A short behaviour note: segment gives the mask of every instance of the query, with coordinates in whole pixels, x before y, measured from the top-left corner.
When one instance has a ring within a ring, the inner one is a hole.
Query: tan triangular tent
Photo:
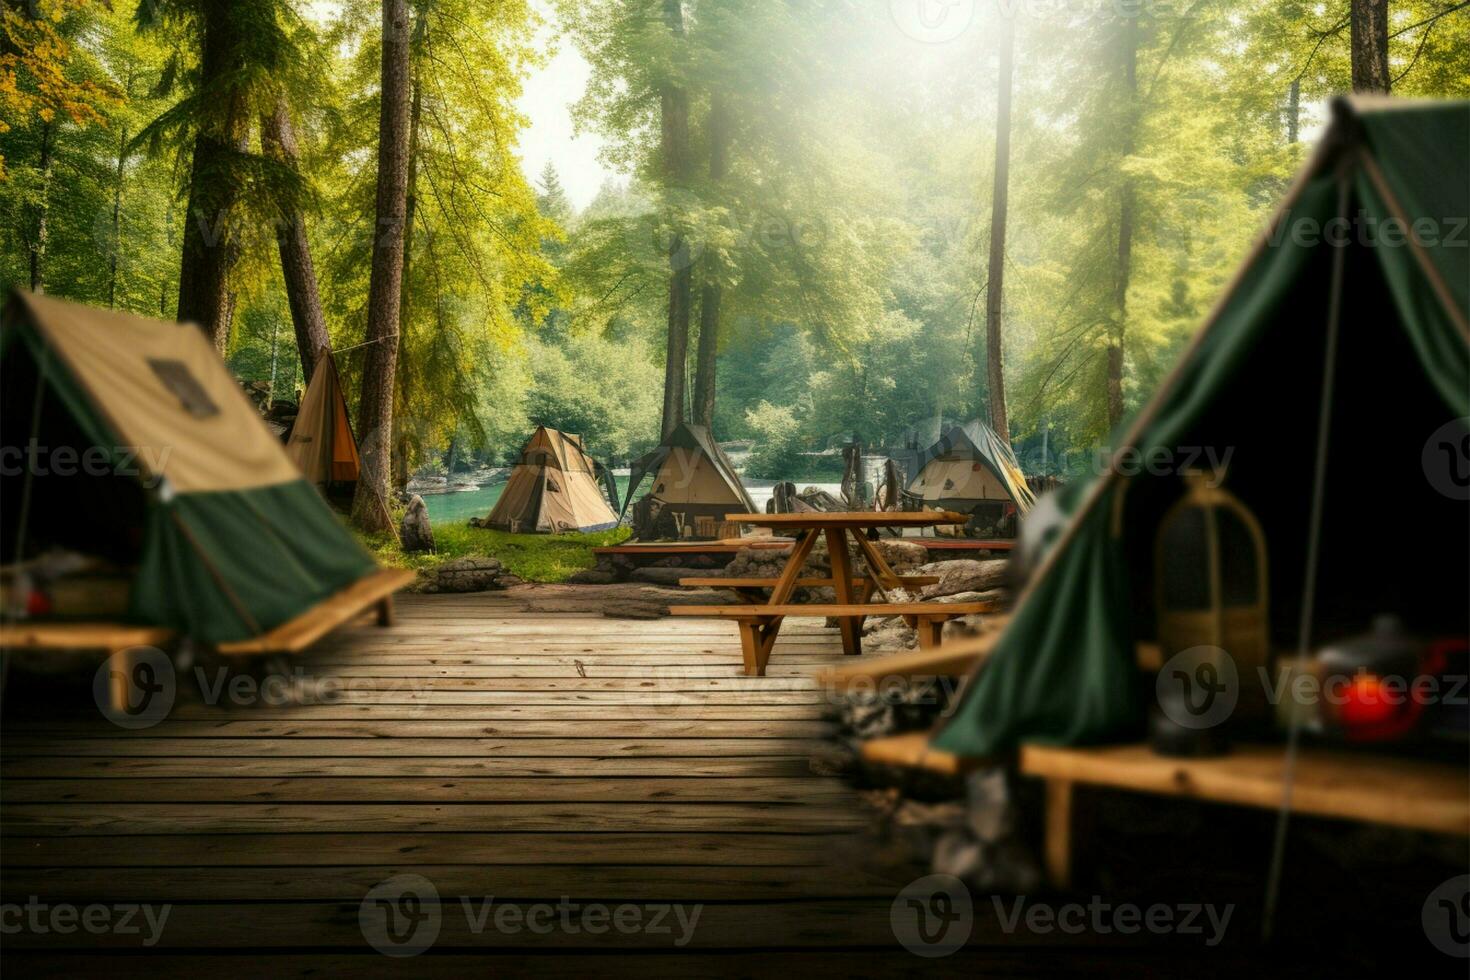
[[[706,427],[681,422],[661,445],[632,463],[626,507],[646,477],[653,477],[649,494],[659,500],[665,507],[681,513],[690,520],[698,516],[708,516],[723,520],[725,515],[734,512],[754,513],[756,509],[729,459]]]
[[[1012,503],[1023,518],[1034,504],[1034,498],[1012,448],[983,420],[976,419],[965,425],[952,428],[918,458],[918,474],[907,489],[910,494],[921,499],[925,505],[969,513],[983,503]]]
[[[489,527],[518,533],[555,533],[604,530],[618,525],[618,518],[598,485],[595,462],[582,446],[580,438],[546,426],[540,426],[523,449],[519,461],[512,471],[502,494],[485,523]]]
[[[357,482],[360,466],[360,460],[337,370],[330,350],[323,348],[303,398],[286,447],[288,455],[309,482],[319,487],[341,489]]]

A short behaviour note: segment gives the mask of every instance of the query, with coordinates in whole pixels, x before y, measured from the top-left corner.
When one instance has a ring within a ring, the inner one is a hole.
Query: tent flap
[[[1143,728],[1143,703],[1138,693],[1129,581],[1132,575],[1111,518],[1122,491],[1138,482],[1109,473],[1096,479],[1063,539],[1026,594],[1007,629],[935,736],[937,747],[970,757],[1008,750],[1024,740],[1075,744],[1131,735]],[[1295,403],[1280,389],[1268,410],[1315,424],[1322,363],[1321,335],[1330,303],[1324,270],[1332,265],[1323,242],[1298,240],[1289,230],[1304,227],[1324,228],[1339,212],[1340,183],[1332,171],[1306,177],[1294,202],[1277,216],[1271,238],[1257,252],[1171,378],[1158,391],[1129,442],[1145,456],[1196,441],[1195,428],[1205,415],[1227,396],[1258,398],[1248,378],[1264,370],[1250,358],[1271,337],[1278,355],[1298,356]],[[1455,322],[1457,312],[1437,303],[1411,248],[1375,247],[1374,251],[1400,322],[1362,322],[1350,304],[1344,329],[1355,342],[1369,330],[1403,330],[1410,340],[1414,358],[1450,410],[1464,414],[1470,386],[1470,345]],[[1386,205],[1359,172],[1349,206],[1383,217]],[[1466,139],[1439,147],[1464,178]],[[1408,454],[1417,468],[1420,432],[1413,432]],[[1365,339],[1352,346],[1372,358],[1378,349]],[[1375,283],[1348,279],[1352,289],[1373,291]],[[1300,495],[1301,486],[1280,486],[1278,495]],[[1351,390],[1338,392],[1338,399],[1362,396]],[[1429,214],[1466,213],[1434,209]],[[1419,207],[1436,207],[1419,198]]]

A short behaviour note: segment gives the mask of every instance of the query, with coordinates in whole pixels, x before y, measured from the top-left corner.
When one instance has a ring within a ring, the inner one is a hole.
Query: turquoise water
[[[425,495],[424,500],[429,513],[431,524],[463,524],[471,517],[486,517],[500,497],[506,483],[502,481],[470,491]],[[770,498],[774,481],[768,480],[746,479],[744,483],[758,511],[763,511],[766,501]],[[821,488],[836,495],[841,492],[838,484],[815,484]],[[621,496],[627,478],[626,474],[619,474],[617,478]],[[797,484],[803,488],[809,484]]]
[[[505,481],[500,481],[475,490],[427,495],[423,496],[431,524],[464,524],[471,517],[485,518],[498,501],[506,485]],[[615,475],[620,494],[626,479],[626,475]]]
[[[500,497],[506,485],[503,481],[471,491],[423,495],[431,524],[464,524],[471,516],[486,517]]]

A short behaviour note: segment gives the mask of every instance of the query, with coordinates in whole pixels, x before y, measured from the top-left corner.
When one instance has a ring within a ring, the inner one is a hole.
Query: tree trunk
[[[1388,0],[1351,0],[1351,68],[1353,92],[1389,94],[1391,82],[1388,52]]]
[[[129,128],[125,122],[120,130],[115,168],[114,196],[111,220],[111,237],[109,253],[109,272],[108,301],[109,308],[116,308],[121,237],[120,220],[123,197]]]
[[[1288,94],[1287,117],[1287,129],[1288,143],[1293,144],[1297,143],[1299,139],[1300,109],[1300,79],[1291,81]]]
[[[1121,422],[1124,413],[1123,378],[1127,317],[1127,296],[1131,274],[1131,252],[1135,213],[1135,189],[1130,178],[1123,176],[1120,190],[1119,222],[1114,283],[1114,319],[1111,327],[1107,352],[1107,409],[1109,426],[1114,428]],[[1136,58],[1138,38],[1137,19],[1128,17],[1125,21],[1122,48],[1125,108],[1123,126],[1122,156],[1126,158],[1134,152],[1137,104]]]
[[[53,155],[55,132],[55,123],[47,122],[42,124],[39,161],[40,191],[38,200],[35,205],[34,238],[30,254],[29,273],[31,292],[44,293],[44,263],[49,234],[48,222],[49,216],[49,196],[53,165]]]
[[[1010,149],[1014,35],[1014,17],[1002,17],[1002,33],[999,66],[995,155],[987,286],[987,312],[986,347],[990,423],[993,429],[1008,445],[1010,440],[1006,406],[1002,334],[1003,310],[1003,285],[1008,205],[1008,180]]]
[[[230,161],[236,152],[248,146],[248,113],[243,93],[237,87],[231,94],[223,125],[204,128],[196,135],[190,178],[189,200],[185,217],[176,318],[181,322],[195,322],[223,353],[228,341],[235,303],[228,284],[230,271],[241,253],[232,221],[240,190],[234,183]],[[240,68],[230,0],[205,0],[201,6],[203,38],[200,68],[200,87],[207,92]]]
[[[712,429],[716,398],[717,363],[722,295],[722,286],[707,267],[701,300],[701,314],[696,362],[693,402],[693,422]],[[712,185],[717,185],[725,178],[728,168],[728,154],[730,135],[730,109],[723,96],[717,93],[712,95],[709,122],[709,137],[710,147],[709,176]]]
[[[410,325],[412,251],[416,218],[419,145],[422,103],[422,92],[417,67],[414,66],[409,121],[408,181],[406,190],[402,283],[400,292],[398,349],[400,366],[396,380],[395,404],[400,418],[406,414],[414,389],[414,377],[411,366],[403,357],[405,338]],[[411,440],[412,434],[406,425],[395,426],[391,473],[392,487],[396,490],[405,489],[409,480]]]
[[[381,83],[376,215],[369,288],[367,334],[357,430],[360,441],[361,469],[352,507],[352,523],[366,530],[391,530],[386,498],[391,457],[394,385],[401,296],[408,173],[409,84],[409,13],[407,0],[383,0]]]
[[[283,226],[278,231],[278,251],[302,369],[303,388],[311,379],[319,352],[330,345],[303,214],[293,204],[282,211]],[[299,152],[288,108],[283,97],[278,99],[273,111],[261,119],[261,145],[264,153],[294,171],[299,170]]]
[[[692,292],[692,263],[688,244],[682,235],[675,233],[671,238],[668,258],[671,273],[668,306],[665,385],[661,433],[665,439],[684,418],[685,378]],[[685,185],[689,171],[689,106],[687,93],[676,85],[664,84],[661,93],[661,146],[665,162],[666,191],[681,188]],[[684,26],[681,0],[663,0],[666,25],[676,37],[683,38]]]

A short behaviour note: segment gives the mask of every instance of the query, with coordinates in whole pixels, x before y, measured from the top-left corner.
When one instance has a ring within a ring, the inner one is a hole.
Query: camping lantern
[[[1165,660],[1187,649],[1212,646],[1226,652],[1234,663],[1236,676],[1243,680],[1236,715],[1247,721],[1264,721],[1266,703],[1262,686],[1252,682],[1269,659],[1268,587],[1267,555],[1264,537],[1255,515],[1236,497],[1219,485],[1224,474],[1185,473],[1188,490],[1162,517],[1156,539],[1156,602],[1158,638]]]

